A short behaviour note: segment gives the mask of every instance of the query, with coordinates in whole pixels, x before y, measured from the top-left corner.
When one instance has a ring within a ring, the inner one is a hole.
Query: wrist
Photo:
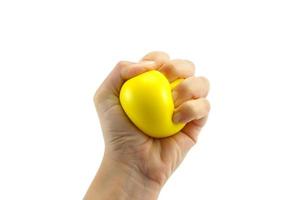
[[[105,155],[98,171],[95,178],[90,187],[86,195],[85,199],[88,200],[96,198],[106,200],[106,199],[113,200],[128,200],[126,199],[135,200],[141,200],[139,199],[148,200],[156,200],[161,189],[160,185],[144,176],[136,169],[123,163],[113,160],[109,155]]]

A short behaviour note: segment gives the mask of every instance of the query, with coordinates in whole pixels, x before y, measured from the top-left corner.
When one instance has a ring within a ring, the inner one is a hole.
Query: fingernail
[[[152,60],[143,60],[139,63],[147,64],[151,65],[149,64],[154,64],[156,62]]]
[[[146,66],[150,65],[154,65],[155,63],[155,61],[141,61],[140,64],[143,65],[148,65]]]
[[[180,121],[181,116],[179,115],[181,114],[178,113],[174,114],[173,119],[173,120],[175,123],[179,123]]]
[[[154,62],[156,61],[142,61],[138,63],[137,63],[131,66],[134,68],[135,67],[147,69],[149,70],[154,68],[156,63]]]

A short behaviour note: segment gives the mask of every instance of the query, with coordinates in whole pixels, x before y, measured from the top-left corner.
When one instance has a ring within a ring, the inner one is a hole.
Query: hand
[[[95,105],[98,113],[104,137],[105,145],[105,152],[101,167],[89,191],[94,191],[96,182],[101,182],[100,178],[108,177],[103,174],[116,173],[120,176],[125,176],[132,181],[135,186],[130,195],[130,199],[134,199],[134,195],[139,198],[136,190],[143,190],[144,195],[148,192],[150,199],[155,199],[163,185],[178,166],[184,158],[189,149],[196,143],[199,132],[206,122],[210,107],[208,100],[206,98],[209,88],[209,84],[207,79],[203,77],[194,77],[195,66],[189,61],[185,60],[171,60],[167,54],[162,52],[152,52],[144,56],[140,62],[136,63],[125,61],[119,62],[102,84],[97,91],[94,98]],[[186,125],[180,132],[173,136],[161,139],[152,138],[144,134],[129,120],[122,108],[119,101],[119,94],[122,84],[127,80],[139,74],[153,69],[157,70],[164,74],[170,82],[180,78],[186,78],[172,91],[175,105],[175,111],[173,117],[173,121],[186,123]],[[119,178],[115,178],[119,185],[131,184]],[[112,174],[106,181],[114,179]],[[130,190],[129,187],[123,190]],[[111,195],[109,199],[113,199]],[[142,199],[146,199],[145,195]]]

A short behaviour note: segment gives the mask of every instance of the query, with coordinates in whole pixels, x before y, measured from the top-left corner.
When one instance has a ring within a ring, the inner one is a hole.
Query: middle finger
[[[187,78],[193,76],[195,72],[195,67],[193,63],[187,60],[175,59],[177,60],[171,60],[167,62],[166,62],[157,70],[159,71],[165,75],[169,81],[170,82],[174,81],[177,79],[183,78]]]

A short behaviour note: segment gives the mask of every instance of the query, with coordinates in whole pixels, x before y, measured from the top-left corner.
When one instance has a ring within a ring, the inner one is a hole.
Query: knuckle
[[[208,95],[209,89],[209,84],[208,80],[204,77],[195,77],[195,81],[194,81],[193,85],[196,85],[197,87],[197,95],[195,96],[200,97],[206,97]]]
[[[201,81],[203,85],[205,85],[209,90],[210,83],[208,79],[206,77],[202,76],[198,78],[201,80]]]
[[[93,99],[94,103],[98,102],[101,96],[102,92],[101,85],[99,89],[98,88],[93,97]]]
[[[192,142],[192,146],[195,146],[196,145],[198,141],[197,136],[196,138],[192,137],[190,137],[190,138]]]
[[[93,97],[93,100],[95,104],[98,103],[98,102],[103,100],[103,96],[105,95],[105,90],[103,84],[100,85],[100,86],[96,91]]]
[[[168,57],[168,54],[166,52],[160,51],[151,51],[153,52],[149,52],[146,56],[148,55],[149,56],[163,56]]]
[[[189,81],[186,80],[184,80],[180,82],[175,88],[176,89],[180,91],[180,92],[184,92],[186,89],[188,83],[187,82]]]
[[[192,61],[188,60],[182,60],[185,62],[194,70],[195,70],[195,65]]]
[[[175,67],[177,71],[176,70],[177,74],[179,72],[183,73],[183,75],[184,77],[188,77],[194,74],[195,72],[195,67],[194,63],[188,60],[182,59],[174,59],[173,62],[175,65]]]
[[[162,70],[167,74],[172,74],[174,70],[174,64],[170,62],[167,62],[162,65]]]
[[[193,98],[198,98],[199,96],[196,91],[197,85],[194,84],[196,84],[194,76],[187,79],[187,80],[182,82],[178,87],[180,91],[181,92],[185,95],[190,97]]]
[[[188,83],[184,83],[186,84],[182,84],[184,85],[182,86],[185,93],[187,94],[191,94],[193,96],[197,95],[193,93],[195,93],[194,90],[193,85]]]
[[[179,74],[180,74],[180,67],[178,65],[174,64],[171,65],[171,70],[174,75]]]
[[[128,65],[128,61],[122,61],[124,60],[120,61],[115,65],[119,68],[123,68]]]
[[[98,91],[96,91],[93,97],[93,101],[94,103],[98,102],[99,98],[99,94]]]
[[[150,52],[143,57],[143,60],[154,60],[158,62],[162,62],[168,60],[169,60],[169,55],[166,53],[162,51],[154,51]]]
[[[173,64],[174,68],[179,68],[177,67],[183,64],[183,60],[181,59],[173,59],[169,62]]]
[[[185,111],[191,115],[196,115],[196,112],[194,104],[192,101],[188,101],[190,102],[186,102],[184,109],[187,110]]]
[[[182,60],[181,61],[182,65],[191,69],[190,71],[192,73],[188,75],[190,75],[195,73],[195,68],[196,68],[194,63],[193,62],[189,60],[184,59]]]
[[[207,113],[210,111],[211,107],[210,103],[207,99],[203,99],[203,110],[204,108]]]

